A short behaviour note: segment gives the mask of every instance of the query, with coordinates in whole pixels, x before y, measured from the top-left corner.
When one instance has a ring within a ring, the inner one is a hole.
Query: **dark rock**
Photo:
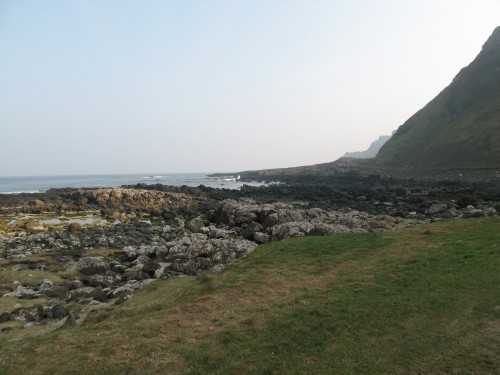
[[[65,300],[69,291],[69,288],[64,286],[55,286],[50,289],[46,290],[43,292],[47,297],[61,299],[61,300]]]
[[[120,264],[118,264],[113,266],[112,271],[117,273],[119,274],[123,274],[125,272],[126,268],[126,267]]]
[[[52,317],[56,319],[64,318],[64,317],[68,316],[69,312],[64,306],[57,304],[59,305],[54,305],[52,308]]]
[[[161,268],[161,266],[158,262],[152,261],[148,261],[150,262],[145,263],[142,268],[142,272],[149,274],[149,276],[153,277],[157,269]]]
[[[0,323],[3,323],[9,321],[11,318],[11,314],[8,312],[2,312],[4,313],[0,314]]]
[[[243,238],[248,239],[253,239],[255,233],[258,232],[262,232],[265,228],[260,224],[256,222],[252,222],[246,225],[245,225],[240,234]]]
[[[94,298],[94,300],[101,302],[107,302],[108,300],[107,293],[100,287],[96,287],[90,294],[90,296]]]

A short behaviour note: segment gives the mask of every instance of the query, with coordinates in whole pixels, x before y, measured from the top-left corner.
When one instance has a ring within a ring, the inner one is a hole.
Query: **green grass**
[[[30,331],[19,329],[0,334],[0,372],[5,374],[26,373],[48,374],[55,373],[76,374],[94,371],[104,374],[179,374],[306,374],[415,373],[496,374],[500,372],[500,271],[500,217],[445,221],[393,232],[357,234],[302,238],[262,245],[249,257],[229,267],[220,276],[175,278],[154,283],[114,310],[101,312],[104,321],[23,337]]]

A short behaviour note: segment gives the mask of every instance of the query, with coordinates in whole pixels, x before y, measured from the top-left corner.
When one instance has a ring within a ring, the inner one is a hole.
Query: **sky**
[[[381,135],[389,134],[444,89],[461,69],[472,61],[500,21],[500,0],[427,0],[411,1],[389,0],[224,0],[163,0],[0,0],[0,176],[147,173],[227,172],[306,165],[333,161],[348,152],[364,150]]]

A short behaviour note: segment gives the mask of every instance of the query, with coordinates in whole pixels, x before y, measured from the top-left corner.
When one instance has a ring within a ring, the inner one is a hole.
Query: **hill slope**
[[[446,168],[491,167],[500,165],[500,27],[497,27],[484,45],[481,52],[470,65],[462,69],[449,86],[444,89],[440,94],[404,123],[378,153],[375,162],[380,165],[404,168]]]

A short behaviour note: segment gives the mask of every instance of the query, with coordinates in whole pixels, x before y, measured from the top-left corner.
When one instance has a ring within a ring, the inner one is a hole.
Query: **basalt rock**
[[[110,260],[106,257],[100,256],[98,257],[85,257],[80,259],[77,264],[77,270],[84,275],[88,276],[93,275],[105,273],[106,271],[110,269]]]

